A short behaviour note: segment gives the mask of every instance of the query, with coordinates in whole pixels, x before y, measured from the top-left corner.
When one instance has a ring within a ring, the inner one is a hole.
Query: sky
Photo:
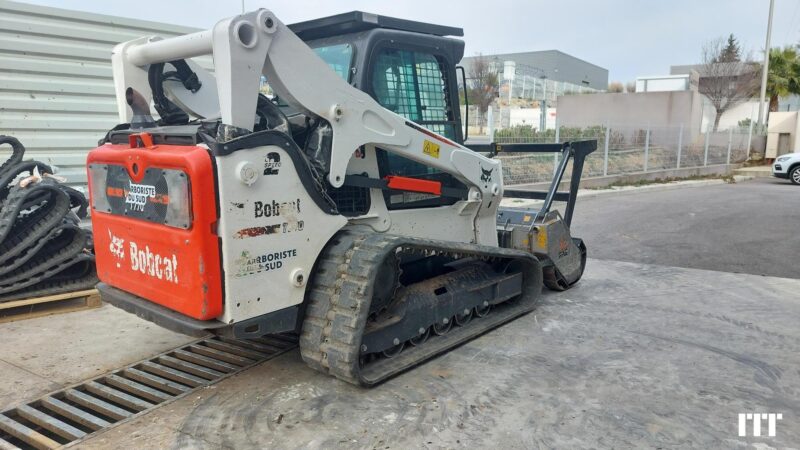
[[[552,0],[311,0],[244,0],[245,9],[269,8],[286,24],[354,10],[358,10],[402,18],[460,27],[465,31],[465,56],[556,49],[608,69],[610,81],[632,82],[638,76],[667,75],[670,65],[699,63],[702,45],[707,41],[733,33],[756,60],[762,60],[766,34],[769,0],[608,0],[604,1]],[[31,3],[208,29],[220,19],[242,12],[242,0],[25,0]],[[800,43],[800,0],[776,0],[771,47]]]

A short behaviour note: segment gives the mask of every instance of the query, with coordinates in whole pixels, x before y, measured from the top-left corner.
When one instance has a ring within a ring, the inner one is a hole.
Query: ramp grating
[[[212,384],[264,361],[271,359],[297,346],[298,338],[293,334],[281,334],[246,340],[239,340],[216,337],[202,339],[113,371],[73,386],[49,394],[37,400],[0,413],[0,450],[13,449],[52,449],[76,443],[93,434],[117,425],[184,396],[195,390]]]

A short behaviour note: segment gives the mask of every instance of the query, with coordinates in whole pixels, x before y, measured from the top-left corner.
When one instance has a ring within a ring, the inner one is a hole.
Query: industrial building
[[[546,98],[553,102],[557,96],[567,94],[593,92],[606,90],[608,85],[608,70],[576,57],[557,50],[538,51],[499,54],[465,57],[461,63],[465,68],[469,77],[471,65],[475,59],[481,57],[488,61],[500,75],[501,84],[507,84],[510,68],[513,74],[512,87],[513,91],[512,96],[517,98],[540,99]],[[503,91],[508,92],[504,86]]]
[[[0,0],[0,12],[4,32],[0,34],[0,133],[15,136],[27,147],[26,157],[56,166],[60,176],[65,176],[69,184],[80,188],[86,184],[85,156],[109,130],[119,122],[112,78],[111,51],[115,44],[147,35],[170,37],[197,31],[193,28],[140,20]]]

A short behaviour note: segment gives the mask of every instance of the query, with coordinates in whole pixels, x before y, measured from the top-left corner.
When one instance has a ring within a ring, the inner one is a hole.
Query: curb
[[[580,189],[578,192],[578,198],[591,198],[601,196],[667,191],[677,189],[729,184],[721,179],[710,179],[708,180],[695,180],[679,181],[641,186],[628,186],[616,188],[600,189]],[[523,206],[527,204],[532,204],[541,203],[541,200],[516,199],[522,201],[513,202],[510,206]],[[735,182],[739,182],[749,180],[755,178],[751,176],[735,175],[734,178]],[[505,201],[515,199],[512,197],[502,199]]]
[[[735,175],[745,176],[757,178],[771,178],[772,176],[771,167],[767,166],[757,166],[755,167],[741,168],[733,170]]]
[[[685,188],[698,187],[714,185],[728,184],[729,183],[721,179],[711,179],[709,180],[696,180],[680,181],[640,186],[629,186],[617,188],[603,189],[581,189],[578,193],[578,198],[588,198],[605,195],[633,193],[650,192],[657,192]],[[755,178],[751,176],[734,175],[735,182],[740,182]]]

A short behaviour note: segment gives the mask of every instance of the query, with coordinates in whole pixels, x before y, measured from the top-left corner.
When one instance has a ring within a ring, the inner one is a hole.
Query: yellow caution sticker
[[[538,247],[542,249],[546,249],[547,247],[547,233],[542,228],[537,234],[537,243]]]
[[[524,215],[523,220],[523,222],[530,222],[531,218],[531,216],[529,215]]]
[[[423,153],[437,159],[440,157],[440,145],[430,141],[424,139],[423,149]]]

